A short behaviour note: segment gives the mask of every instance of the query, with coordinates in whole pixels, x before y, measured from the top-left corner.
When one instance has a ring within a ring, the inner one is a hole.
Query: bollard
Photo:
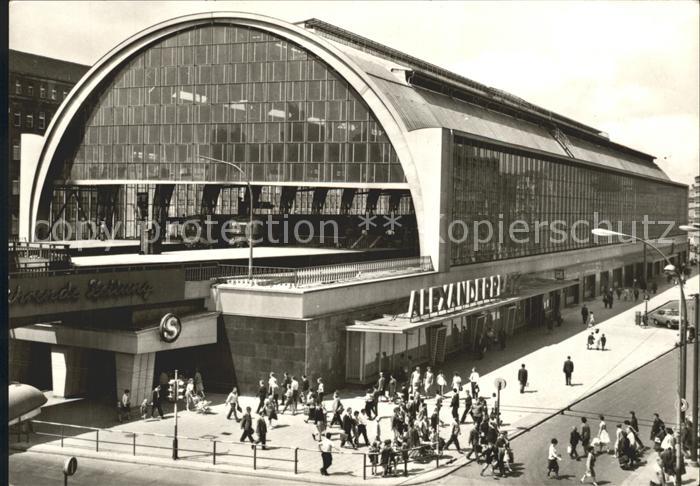
[[[367,459],[367,454],[363,454],[363,480],[366,480],[366,473],[367,463],[366,465]]]
[[[294,449],[294,473],[295,475],[298,474],[298,447]]]
[[[439,453],[440,455],[439,449],[436,454],[436,468],[439,468]]]
[[[253,450],[253,469],[256,470],[257,468],[257,448],[255,444],[252,446]]]
[[[60,436],[61,446],[63,449],[64,443],[64,427],[65,426],[61,425],[60,430]]]
[[[133,433],[132,439],[133,437],[133,443],[132,452],[135,457],[136,453],[136,433]]]
[[[404,461],[404,476],[407,477],[408,475],[408,467],[407,469],[408,462],[408,458],[405,458]]]
[[[95,451],[98,452],[99,452],[99,430],[96,430],[96,438]]]
[[[213,443],[213,455],[212,457],[213,465],[216,465],[216,440],[214,440]]]

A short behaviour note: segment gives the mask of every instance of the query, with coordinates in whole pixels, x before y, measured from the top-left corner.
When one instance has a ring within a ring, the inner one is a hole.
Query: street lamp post
[[[666,255],[654,245],[644,239],[634,236],[602,228],[596,228],[591,231],[595,236],[608,237],[614,236],[631,238],[641,242],[661,255],[664,260],[667,264],[663,270],[670,274],[674,274],[677,279],[680,293],[679,318],[680,322],[679,327],[680,334],[679,345],[680,349],[679,366],[678,401],[677,418],[678,416],[678,440],[676,446],[676,486],[681,486],[682,482],[682,477],[681,472],[683,465],[683,445],[682,440],[683,436],[684,420],[683,402],[686,394],[686,375],[687,371],[686,352],[687,328],[686,312],[683,311],[686,306],[683,286],[684,282],[679,268],[672,264]]]
[[[699,343],[700,337],[699,333],[700,323],[700,299],[698,293],[694,293],[695,317],[695,329],[693,347],[693,365],[692,388],[691,392],[692,400],[692,426],[693,426],[691,442],[691,462],[696,468],[698,465],[698,410],[699,400],[698,385],[699,378],[698,374],[700,366],[699,357]],[[696,224],[694,225],[680,225],[680,229],[687,232],[696,232],[700,231],[700,227]]]
[[[252,188],[250,181],[245,171],[236,164],[235,163],[206,156],[199,155],[200,158],[231,166],[239,172],[243,177],[246,183],[249,196],[249,213],[248,236],[249,253],[248,262],[248,278],[251,285],[253,281],[253,210],[254,200]]]

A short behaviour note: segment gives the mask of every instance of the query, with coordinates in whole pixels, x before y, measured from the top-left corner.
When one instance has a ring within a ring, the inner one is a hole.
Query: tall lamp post
[[[698,391],[698,384],[699,378],[698,374],[700,366],[699,357],[699,343],[700,337],[699,333],[700,323],[700,300],[698,292],[694,293],[695,319],[695,332],[693,346],[693,366],[692,389],[691,393],[692,399],[692,424],[693,428],[691,442],[691,461],[694,467],[698,467],[698,402],[700,398]],[[694,224],[692,225],[680,225],[680,229],[687,232],[696,232],[700,231],[700,225]]]
[[[249,252],[248,263],[248,279],[252,286],[253,279],[253,211],[254,199],[252,189],[249,178],[243,169],[235,163],[206,156],[199,155],[200,158],[231,166],[241,174],[245,181],[247,186],[249,197],[249,214],[248,237]]]
[[[592,234],[596,236],[607,237],[622,237],[631,238],[642,243],[657,252],[664,260],[667,264],[664,268],[665,273],[674,275],[677,279],[680,292],[680,298],[679,313],[680,323],[679,327],[680,335],[679,345],[680,349],[678,395],[678,411],[677,409],[679,439],[676,445],[676,486],[681,486],[682,482],[682,476],[680,472],[682,469],[684,459],[682,437],[683,439],[684,417],[683,404],[686,393],[686,376],[687,370],[686,353],[687,325],[686,312],[683,311],[686,306],[683,285],[683,279],[679,268],[672,264],[666,255],[654,245],[644,239],[634,236],[602,228],[596,228],[592,230]]]

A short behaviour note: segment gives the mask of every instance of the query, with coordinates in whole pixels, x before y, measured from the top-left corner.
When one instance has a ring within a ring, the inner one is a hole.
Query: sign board
[[[476,305],[499,298],[504,290],[506,281],[501,275],[463,281],[411,291],[408,310],[408,316],[421,318],[440,313],[449,313],[465,307]]]
[[[505,379],[501,378],[496,378],[494,381],[494,386],[498,391],[505,389],[507,384]]]
[[[159,329],[161,340],[167,343],[174,343],[182,332],[182,323],[178,317],[171,313],[167,313],[161,318]]]
[[[74,475],[77,470],[77,461],[76,457],[72,456],[72,457],[67,458],[65,462],[64,463],[63,470],[63,474],[66,476],[70,476]]]
[[[155,269],[148,270],[115,272],[60,273],[39,278],[35,276],[22,276],[12,277],[9,283],[8,300],[10,319],[49,317],[55,318],[57,314],[111,308],[180,301],[184,299],[184,268]]]
[[[554,278],[557,280],[564,280],[565,278],[565,269],[555,269],[554,272]]]

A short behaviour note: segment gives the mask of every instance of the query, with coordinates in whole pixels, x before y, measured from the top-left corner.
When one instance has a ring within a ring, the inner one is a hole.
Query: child
[[[378,460],[380,449],[378,441],[374,441],[371,445],[369,449],[369,457],[371,464],[371,475],[377,475],[377,470]]]
[[[147,416],[148,408],[149,403],[148,398],[144,398],[140,406],[140,414],[143,420],[145,420]]]

